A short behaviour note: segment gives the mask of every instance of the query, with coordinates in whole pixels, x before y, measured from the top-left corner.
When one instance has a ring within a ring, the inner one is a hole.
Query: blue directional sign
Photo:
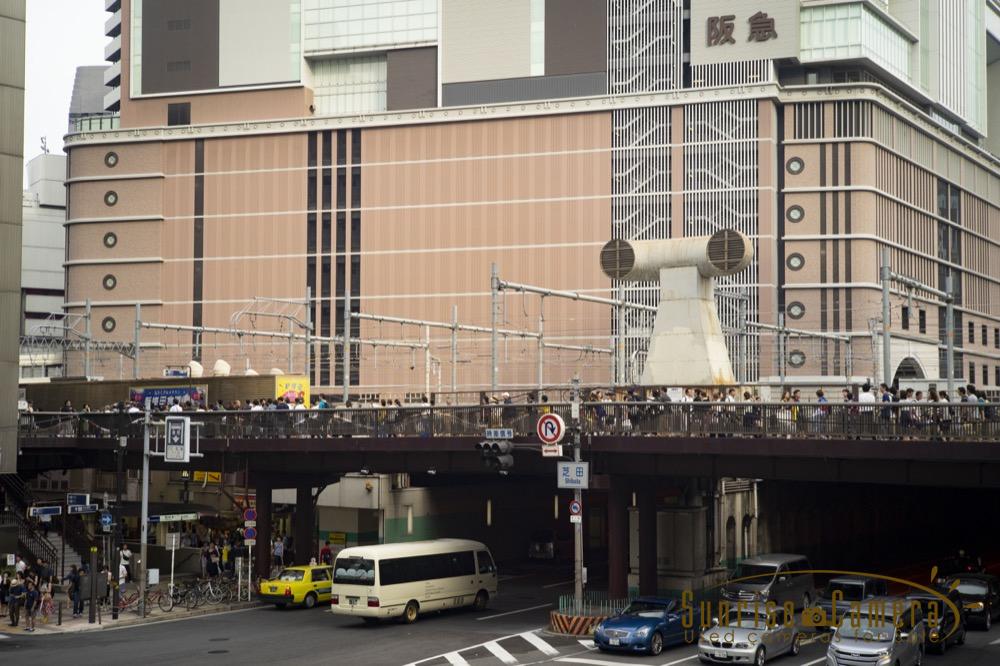
[[[110,512],[102,512],[100,519],[101,525],[107,527],[111,526],[113,523],[113,518]]]
[[[96,504],[87,504],[85,505],[72,505],[68,506],[68,514],[73,515],[98,513],[100,507]]]
[[[486,428],[485,434],[485,438],[489,440],[513,440],[513,429],[509,428]]]
[[[90,503],[90,495],[85,493],[68,493],[66,496],[66,503],[68,506],[77,505],[86,505]]]
[[[62,515],[62,506],[57,505],[55,506],[35,506],[29,507],[29,517],[55,516]]]

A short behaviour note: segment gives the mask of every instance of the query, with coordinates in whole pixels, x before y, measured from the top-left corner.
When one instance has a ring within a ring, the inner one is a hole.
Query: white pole
[[[425,326],[425,347],[424,354],[425,376],[425,396],[429,402],[431,395],[430,375],[431,371],[430,367],[431,363],[430,342],[430,326]]]
[[[138,604],[141,617],[145,617],[146,610],[145,606],[148,577],[147,555],[149,507],[149,467],[150,445],[150,417],[151,403],[148,399],[145,407],[143,444],[141,515],[140,568],[139,595]]]
[[[171,541],[171,568],[169,588],[169,593],[172,599],[174,590],[174,579],[175,557],[176,550],[174,541]]]
[[[452,313],[451,344],[451,389],[453,393],[457,393],[457,366],[458,360],[457,349],[458,315],[458,306],[453,304]],[[457,397],[453,398],[457,401]]]
[[[248,575],[247,580],[248,586],[247,588],[248,592],[248,596],[247,600],[250,601],[251,597],[252,589],[252,557],[253,547],[248,547]]]

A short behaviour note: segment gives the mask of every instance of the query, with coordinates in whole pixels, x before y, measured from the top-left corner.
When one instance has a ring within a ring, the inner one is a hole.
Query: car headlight
[[[983,610],[985,607],[983,602],[975,602],[967,605],[966,607],[968,610],[979,611]]]
[[[648,636],[650,632],[650,627],[642,627],[635,632],[636,637],[640,638],[644,638]]]
[[[706,635],[704,635],[704,634],[700,636],[699,641],[699,645],[704,646],[709,646],[710,642]]]

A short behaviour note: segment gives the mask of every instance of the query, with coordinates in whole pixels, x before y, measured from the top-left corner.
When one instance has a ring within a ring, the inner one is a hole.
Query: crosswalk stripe
[[[700,655],[695,654],[690,656],[677,660],[669,662],[662,666],[672,666],[696,659]]]
[[[559,651],[553,647],[539,636],[533,632],[526,632],[519,635],[543,654],[550,656],[559,655]]]
[[[597,650],[597,646],[594,644],[593,640],[589,640],[579,639],[579,643],[584,647],[589,650]]]
[[[495,641],[488,641],[483,646],[496,657],[506,664],[518,664],[517,659]]]
[[[991,645],[996,645],[1000,644],[1000,638],[989,643]]]
[[[554,660],[563,663],[581,664],[589,666],[646,666],[642,664],[629,663],[614,661],[599,660],[595,659],[572,657],[565,657]]]
[[[468,662],[460,656],[458,652],[451,652],[443,655],[448,662],[454,666],[468,666]]]
[[[799,665],[802,666],[813,666],[817,664],[819,664],[826,661],[826,657],[824,657]]]

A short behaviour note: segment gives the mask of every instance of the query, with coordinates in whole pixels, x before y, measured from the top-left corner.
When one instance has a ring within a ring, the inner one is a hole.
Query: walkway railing
[[[596,436],[715,437],[744,438],[774,437],[800,439],[849,438],[883,440],[1000,441],[1000,420],[997,405],[964,403],[710,403],[599,402],[581,404],[581,432]],[[417,406],[312,410],[230,411],[186,412],[192,419],[203,423],[203,438],[245,439],[303,437],[325,438],[348,437],[420,437],[483,436],[486,428],[510,428],[515,436],[534,439],[537,417],[548,411],[559,413],[570,424],[570,404],[514,404],[506,405],[429,407]],[[141,414],[113,413],[34,413],[21,415],[18,434],[25,439],[44,437],[103,438],[141,435]]]

